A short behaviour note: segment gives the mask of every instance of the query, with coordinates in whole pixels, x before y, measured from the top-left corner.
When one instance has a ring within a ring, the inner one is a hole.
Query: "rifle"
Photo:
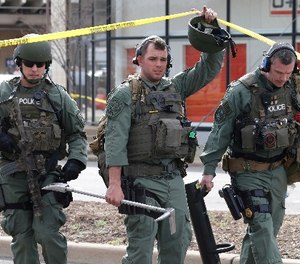
[[[33,210],[34,216],[41,217],[42,215],[42,199],[39,185],[38,180],[40,173],[44,173],[45,169],[44,165],[45,159],[42,155],[38,155],[37,157],[32,154],[32,148],[33,142],[32,138],[28,136],[25,130],[24,124],[21,113],[21,109],[20,109],[18,97],[14,97],[6,102],[11,102],[11,107],[9,106],[8,108],[10,112],[10,116],[16,123],[17,128],[21,138],[18,145],[20,149],[20,156],[18,160],[22,165],[25,169],[27,177],[28,188],[31,195],[31,199],[33,204]],[[44,168],[44,171],[40,172],[39,168]]]

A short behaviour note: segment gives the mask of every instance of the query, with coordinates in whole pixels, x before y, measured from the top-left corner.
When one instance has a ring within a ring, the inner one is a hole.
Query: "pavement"
[[[68,264],[117,264],[121,263],[121,259],[125,252],[125,246],[116,246],[103,244],[89,243],[84,243],[68,242]],[[5,236],[0,236],[0,264],[13,264],[10,248],[11,237]],[[225,253],[219,253],[221,264],[239,264],[239,255],[235,254]],[[185,264],[201,264],[203,263],[199,252],[189,250],[185,260]],[[95,127],[88,127],[87,131],[89,143],[92,135],[95,135]],[[297,263],[300,264],[300,259],[295,260],[291,259],[283,259],[283,264],[293,264]],[[157,250],[154,250],[153,259],[153,264],[158,263],[156,262],[157,254]],[[203,135],[201,132],[201,141],[205,141],[207,134]],[[94,156],[90,156],[90,160],[95,160]],[[196,166],[201,165],[198,160],[195,165]],[[201,146],[198,150],[201,151]],[[40,263],[43,263],[42,258]]]
[[[84,243],[68,242],[68,263],[71,264],[120,264],[122,256],[125,254],[125,246],[117,246],[101,244],[89,243]],[[9,264],[13,263],[9,246],[11,239],[10,237],[0,237],[0,256],[2,257],[2,261],[0,258],[0,264]],[[225,253],[219,254],[221,264],[239,264],[239,256],[235,254]],[[189,250],[185,260],[185,264],[201,264],[203,263],[199,252]],[[283,259],[283,264],[291,264],[300,263],[300,260],[287,259]],[[157,256],[157,251],[154,249],[153,262],[151,263],[155,264]]]

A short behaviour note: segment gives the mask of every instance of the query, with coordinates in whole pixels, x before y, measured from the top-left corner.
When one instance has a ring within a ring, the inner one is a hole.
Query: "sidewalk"
[[[68,264],[120,264],[122,256],[125,254],[125,246],[115,246],[102,244],[90,243],[82,243],[68,242],[68,247],[69,253],[68,260]],[[11,254],[10,247],[11,237],[5,236],[0,236],[0,258],[11,258]],[[235,254],[224,253],[220,254],[219,253],[221,264],[239,264],[239,255]],[[197,251],[188,251],[186,259],[184,264],[202,264],[200,253]],[[96,126],[88,126],[86,130],[87,130],[88,141],[91,142],[92,138],[96,133]],[[285,264],[300,264],[300,259],[296,260],[290,259],[284,259],[283,262]],[[197,153],[194,165],[201,166],[201,163],[198,157],[199,153]],[[153,264],[156,264],[157,251],[154,251]],[[96,157],[89,152],[89,160],[96,160]],[[198,149],[198,152],[202,151],[202,143]]]
[[[125,252],[125,247],[91,243],[82,243],[68,242],[69,255],[68,260],[68,264],[121,264],[121,259]],[[11,258],[10,246],[9,246],[11,239],[10,237],[2,236],[0,239],[0,257]],[[235,254],[221,253],[223,254],[219,254],[220,258],[222,264],[239,264],[239,256]],[[186,256],[185,264],[202,264],[200,253],[196,251],[188,251],[187,258]],[[293,264],[300,263],[300,260],[284,259],[283,262],[285,264]],[[157,251],[154,251],[153,264],[156,264]]]

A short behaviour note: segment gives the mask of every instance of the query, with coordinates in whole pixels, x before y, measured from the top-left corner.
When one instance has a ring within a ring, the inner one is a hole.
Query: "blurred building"
[[[33,32],[41,34],[82,28],[154,17],[159,17],[189,11],[193,8],[201,9],[204,4],[218,12],[218,17],[262,35],[275,41],[288,41],[299,51],[299,23],[298,18],[300,1],[266,0],[252,0],[250,5],[248,0],[208,0],[204,1],[194,0],[51,0],[0,0],[0,40],[20,37],[29,32]],[[132,62],[136,46],[144,37],[154,34],[163,37],[171,48],[173,66],[170,72],[170,76],[193,65],[199,59],[199,52],[192,48],[187,38],[188,22],[191,16],[185,17],[126,28],[120,28],[111,31],[52,41],[54,58],[50,73],[54,81],[64,84],[77,101],[89,123],[97,123],[97,97],[101,98],[123,80],[138,69]],[[230,52],[226,53],[225,62],[221,72],[212,83],[187,100],[187,111],[190,119],[196,123],[212,123],[214,109],[223,95],[229,82],[254,69],[259,66],[263,52],[269,48],[268,44],[220,24],[225,29],[230,32],[237,46],[237,58],[232,58]],[[15,69],[12,59],[13,47],[0,48],[0,74],[12,73]]]

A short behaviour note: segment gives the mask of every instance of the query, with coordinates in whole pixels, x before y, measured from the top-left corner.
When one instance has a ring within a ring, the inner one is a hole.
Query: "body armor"
[[[189,135],[192,129],[189,124],[185,119],[181,96],[176,91],[171,83],[164,91],[151,91],[150,89],[143,87],[141,83],[137,87],[137,91],[133,91],[132,116],[132,121],[128,144],[127,146],[129,163],[132,162],[145,161],[155,159],[167,159],[184,158],[188,155],[189,149]]]
[[[22,92],[18,89],[15,93],[14,96],[18,97],[26,134],[32,143],[31,148],[34,154],[42,154],[46,158],[59,149],[62,138],[62,133],[57,116],[57,114],[53,108],[49,100],[45,94],[47,92],[38,91],[33,94],[31,93]],[[13,136],[15,142],[19,142],[21,140],[16,124],[16,120],[10,119],[9,122],[8,133]],[[2,156],[9,160],[13,160],[17,159],[17,156],[2,152]]]
[[[198,144],[195,130],[189,125],[191,124],[185,117],[183,103],[179,93],[178,94],[171,83],[167,86],[165,91],[152,91],[143,87],[141,79],[137,76],[133,75],[123,82],[128,82],[131,94],[132,106],[131,127],[127,147],[127,154],[130,165],[125,167],[128,175],[145,175],[161,174],[163,170],[172,171],[178,167],[178,163],[170,162],[166,169],[160,165],[156,166],[151,165],[149,166],[143,161],[148,161],[154,159],[169,159],[184,158],[184,162],[188,163],[192,163],[195,157],[196,147]],[[108,170],[106,165],[105,142],[105,132],[107,124],[107,117],[104,115],[99,122],[96,135],[94,139],[89,145],[92,151],[98,158],[98,163],[99,173],[108,187]]]
[[[296,111],[292,104],[291,89],[293,89],[289,82],[283,87],[272,92],[260,87],[254,74],[249,74],[239,80],[252,92],[251,111],[240,116],[236,119],[234,137],[233,152],[244,153],[256,153],[260,151],[281,154],[284,150],[293,145],[297,134],[297,125],[294,119]]]

